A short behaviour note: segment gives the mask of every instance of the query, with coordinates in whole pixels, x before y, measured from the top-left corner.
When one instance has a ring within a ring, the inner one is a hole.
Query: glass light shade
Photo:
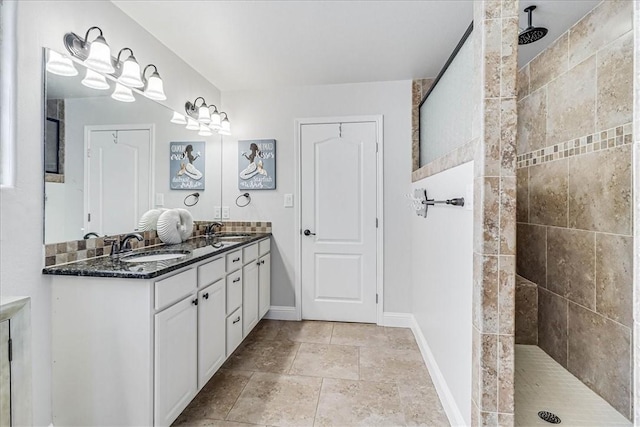
[[[187,118],[187,122],[186,129],[191,130],[199,130],[200,128],[200,126],[197,121],[191,118]]]
[[[102,36],[98,36],[90,45],[89,54],[87,58],[84,62],[86,66],[100,72],[110,74],[115,71],[112,64],[110,49],[104,38]]]
[[[116,100],[123,102],[135,102],[135,97],[134,97],[131,89],[119,83],[116,83],[116,87],[111,97]]]
[[[219,135],[230,136],[231,134],[231,132],[230,131],[226,131],[222,129],[219,129],[218,132]]]
[[[76,76],[78,72],[70,58],[60,54],[52,50],[49,50],[49,55],[46,66],[46,70],[51,73],[62,76]]]
[[[210,125],[212,128],[219,129],[221,126],[221,118],[219,113],[216,109],[210,116],[211,120]]]
[[[221,131],[228,132],[229,135],[231,131],[231,128],[229,120],[226,117],[221,123]]]
[[[148,98],[155,100],[161,101],[167,99],[163,89],[163,82],[158,73],[154,72],[147,81],[146,86],[144,91],[144,95]]]
[[[87,68],[85,78],[80,82],[85,86],[93,89],[102,90],[106,90],[110,88],[110,87],[104,76],[100,74],[93,70]]]
[[[170,122],[176,124],[186,124],[187,122],[184,116],[174,111],[171,119]]]
[[[131,56],[125,60],[122,66],[122,74],[117,78],[118,82],[126,86],[140,88],[144,86],[142,79],[141,81],[140,67],[135,57]]]
[[[209,136],[213,135],[212,131],[206,125],[202,124],[200,126],[200,131],[199,129],[198,135],[203,136]]]
[[[198,122],[206,124],[210,123],[211,120],[209,110],[205,103],[203,105],[199,107],[198,112]]]

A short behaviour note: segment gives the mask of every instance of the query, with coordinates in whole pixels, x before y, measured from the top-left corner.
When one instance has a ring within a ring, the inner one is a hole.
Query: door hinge
[[[87,221],[90,222],[91,220],[91,215],[89,212],[87,215]]]
[[[91,149],[89,148],[87,148],[87,158],[90,158],[91,156]]]
[[[13,358],[12,345],[12,341],[11,337],[8,341],[8,358],[9,362],[11,362]]]
[[[376,304],[378,304],[378,295],[376,292]]]
[[[380,227],[379,226],[379,222],[377,217],[376,219],[376,228]]]
[[[380,152],[379,151],[379,145],[380,144],[376,143],[376,153]]]

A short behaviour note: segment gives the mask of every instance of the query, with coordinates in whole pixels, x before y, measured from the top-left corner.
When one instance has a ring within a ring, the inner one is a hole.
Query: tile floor
[[[404,425],[445,426],[449,424],[410,329],[386,328],[368,324],[337,323],[312,321],[294,322],[262,320],[178,418],[173,425],[219,426],[226,427],[254,425],[283,426],[348,426],[361,425],[400,426]]]
[[[603,399],[595,393],[538,347],[533,345],[516,345],[515,356],[515,426],[551,426],[537,416],[538,411],[544,410],[552,412],[561,418],[561,426],[596,426],[600,427],[613,426],[631,426],[630,422]]]

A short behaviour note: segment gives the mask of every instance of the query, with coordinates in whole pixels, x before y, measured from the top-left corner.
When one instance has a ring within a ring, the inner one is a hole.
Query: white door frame
[[[107,125],[84,125],[84,131],[83,154],[84,165],[83,202],[83,224],[85,231],[88,229],[87,214],[89,199],[89,176],[88,172],[89,162],[87,151],[89,147],[89,142],[92,131],[105,131],[114,130],[118,131],[125,130],[149,130],[149,136],[150,173],[149,200],[149,209],[154,208],[155,178],[155,124],[129,124]],[[129,232],[126,229],[123,233]]]
[[[376,231],[376,290],[378,297],[376,310],[377,316],[377,324],[382,326],[383,322],[384,293],[383,266],[384,257],[383,244],[384,235],[383,202],[383,122],[383,115],[371,115],[369,116],[347,116],[337,117],[303,118],[295,120],[294,166],[295,196],[295,226],[294,241],[296,250],[294,271],[295,295],[295,307],[297,320],[302,320],[302,285],[301,276],[302,272],[301,205],[301,168],[302,164],[301,153],[301,126],[311,124],[351,123],[368,122],[376,122],[377,138],[376,189],[377,198],[376,205],[376,216],[378,220],[378,227]]]

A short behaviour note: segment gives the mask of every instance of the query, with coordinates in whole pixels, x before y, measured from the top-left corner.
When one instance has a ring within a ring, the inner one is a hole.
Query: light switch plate
[[[219,206],[215,206],[214,209],[214,220],[218,220],[221,219],[221,207]]]
[[[155,198],[155,202],[156,206],[164,206],[164,194],[162,193],[156,193]]]
[[[293,207],[293,194],[288,193],[284,195],[284,207]]]
[[[230,218],[230,214],[229,207],[227,206],[223,206],[222,209],[222,219],[228,219]]]

